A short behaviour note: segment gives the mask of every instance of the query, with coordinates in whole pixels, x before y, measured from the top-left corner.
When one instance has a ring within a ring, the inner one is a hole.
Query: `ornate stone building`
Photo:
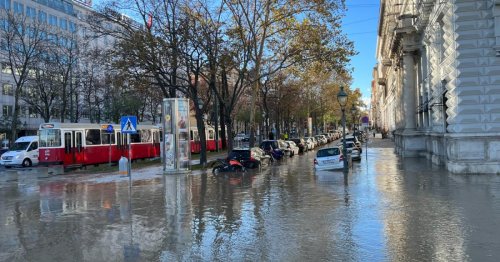
[[[374,74],[376,85],[373,96],[376,102],[374,115],[378,116],[375,123],[379,128],[387,131],[394,136],[397,152],[404,156],[422,156],[430,159],[435,163],[445,165],[448,170],[457,173],[500,173],[500,0],[381,0],[380,18],[378,28],[377,58],[378,62]]]

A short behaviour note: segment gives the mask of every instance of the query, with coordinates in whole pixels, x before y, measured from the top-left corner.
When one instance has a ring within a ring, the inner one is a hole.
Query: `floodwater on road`
[[[315,172],[313,168],[314,151],[284,160],[258,172],[252,171],[244,178],[215,178],[209,173],[195,172],[189,175],[161,175],[161,168],[155,167],[132,171],[132,187],[128,178],[116,174],[86,175],[72,175],[41,177],[25,170],[5,170],[0,172],[0,261],[497,261],[500,257],[500,175],[463,175],[451,174],[421,158],[399,158],[390,147],[376,147],[363,152],[362,161],[354,163],[352,171],[346,176],[341,172],[331,171]]]

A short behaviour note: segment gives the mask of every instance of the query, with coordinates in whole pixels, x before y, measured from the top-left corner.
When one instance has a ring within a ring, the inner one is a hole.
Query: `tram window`
[[[78,152],[81,152],[82,150],[82,133],[80,132],[76,132],[76,146],[78,150]]]
[[[117,134],[117,139],[118,147],[121,147],[123,143],[122,142],[122,135],[119,131]]]
[[[207,139],[212,140],[214,139],[214,131],[212,130],[208,130],[209,138]]]
[[[64,133],[65,145],[65,153],[70,153],[71,151],[72,144],[71,143],[71,134],[70,132],[66,132]]]
[[[101,136],[102,145],[103,144],[115,144],[115,134],[113,133],[109,133],[105,131],[102,131]]]
[[[151,142],[151,130],[138,130],[140,131],[141,141],[142,142]]]
[[[153,132],[153,143],[159,143],[160,141],[160,139],[159,132]]]
[[[133,143],[140,143],[141,141],[141,137],[140,135],[142,130],[137,130],[137,133],[135,134],[130,134],[130,142]]]
[[[89,129],[87,130],[86,131],[86,144],[89,145],[100,145],[101,143],[100,129]]]
[[[61,146],[61,130],[59,129],[43,129],[39,131],[40,147],[57,147]]]

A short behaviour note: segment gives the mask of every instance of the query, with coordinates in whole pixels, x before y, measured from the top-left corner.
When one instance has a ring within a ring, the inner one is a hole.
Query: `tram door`
[[[84,157],[83,142],[83,135],[82,131],[65,131],[64,134],[65,145],[64,160],[65,165],[78,165],[83,164]]]

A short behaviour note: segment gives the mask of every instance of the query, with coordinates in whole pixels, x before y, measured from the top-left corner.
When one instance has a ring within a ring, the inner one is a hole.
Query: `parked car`
[[[331,147],[319,149],[316,154],[316,158],[314,160],[314,164],[315,170],[329,170],[342,169],[343,165],[344,157],[341,151],[341,148],[337,146],[338,147]]]
[[[279,140],[264,140],[260,145],[259,147],[264,150],[267,154],[273,157],[273,159],[279,160],[282,159],[285,154],[286,149],[283,147],[285,147],[283,143],[278,141],[281,141]]]
[[[10,150],[8,149],[10,148],[1,148],[0,151],[0,158],[2,154]]]
[[[318,146],[318,144],[317,140],[313,137],[307,137],[304,139],[308,139],[311,140],[311,141],[313,145],[311,149],[312,149]]]
[[[249,169],[256,168],[269,165],[271,161],[271,156],[267,155],[261,148],[257,147],[250,148],[236,148],[231,151],[228,155],[228,159],[236,159],[241,162],[244,167]]]
[[[345,140],[346,138],[346,142],[350,142],[348,141],[355,143],[355,144],[358,148],[359,152],[362,153],[362,147],[361,143],[358,139],[357,137],[350,135],[346,135]],[[343,140],[344,139],[341,139],[341,143]]]
[[[38,164],[38,156],[39,152],[38,147],[38,136],[24,136],[17,139],[9,151],[3,153],[0,159],[0,164],[8,168],[14,166],[18,166],[29,167]]]
[[[361,153],[360,151],[354,142],[350,141],[346,141],[346,146],[347,154],[351,156],[352,160],[361,160]],[[341,149],[343,147],[343,143],[339,143],[338,145]]]
[[[240,134],[237,134],[234,138],[235,141],[248,142],[249,142],[249,136],[243,133],[238,133]]]
[[[316,135],[315,137],[318,141],[320,145],[324,145],[328,143],[328,141],[326,137],[327,136],[321,135]]]
[[[299,154],[308,151],[309,149],[307,145],[307,143],[304,139],[300,138],[294,138],[290,139],[292,141],[298,146],[299,150]]]
[[[309,137],[305,137],[304,139],[306,143],[308,149],[307,149],[308,151],[314,149],[314,144],[313,140]]]
[[[295,154],[299,154],[299,148],[295,143],[294,141],[288,140],[284,142],[288,144],[288,147],[290,151],[290,156],[294,156]]]

